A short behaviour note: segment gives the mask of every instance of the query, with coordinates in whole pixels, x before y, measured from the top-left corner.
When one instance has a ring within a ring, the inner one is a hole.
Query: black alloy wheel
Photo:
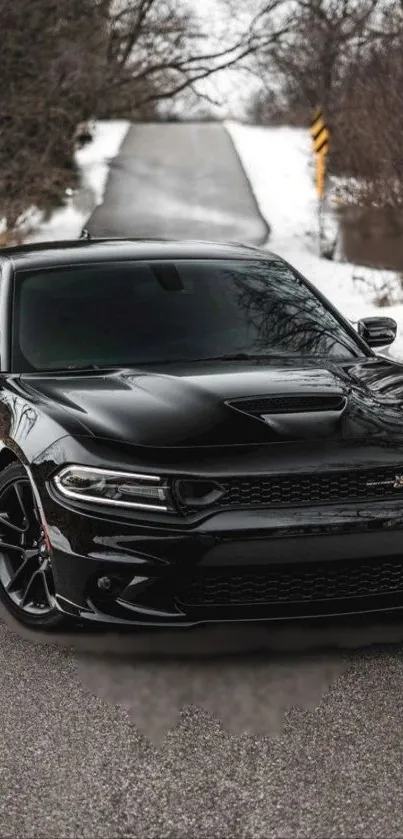
[[[54,593],[54,583],[51,564],[51,558],[46,542],[39,512],[29,477],[23,466],[14,462],[0,473],[0,600],[7,612],[19,622],[33,628],[47,630],[57,628],[65,621],[55,604]]]

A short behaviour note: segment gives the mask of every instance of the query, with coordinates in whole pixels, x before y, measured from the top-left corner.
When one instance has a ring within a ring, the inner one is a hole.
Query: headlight
[[[60,493],[68,498],[81,500],[108,505],[158,511],[168,511],[173,509],[170,500],[168,487],[162,479],[156,476],[115,471],[81,466],[69,466],[61,470],[54,478],[54,483]]]

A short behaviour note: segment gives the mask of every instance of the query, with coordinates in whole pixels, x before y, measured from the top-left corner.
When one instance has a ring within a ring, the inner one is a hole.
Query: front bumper
[[[403,609],[403,511],[401,501],[375,502],[357,505],[302,507],[284,509],[219,512],[194,525],[154,523],[137,518],[117,517],[114,511],[78,509],[48,498],[45,511],[52,550],[52,561],[59,609],[84,621],[110,624],[156,626],[189,626],[206,622],[276,620],[319,617]]]

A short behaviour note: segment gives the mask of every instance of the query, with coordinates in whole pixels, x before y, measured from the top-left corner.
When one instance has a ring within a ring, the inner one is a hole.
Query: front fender
[[[63,437],[76,430],[69,427],[68,416],[53,415],[51,410],[46,410],[45,406],[30,400],[23,394],[18,392],[18,382],[12,381],[9,387],[0,387],[0,442],[1,450],[7,449],[11,451],[25,464],[29,464],[36,460],[50,447]],[[77,426],[77,430],[82,432],[81,426]]]

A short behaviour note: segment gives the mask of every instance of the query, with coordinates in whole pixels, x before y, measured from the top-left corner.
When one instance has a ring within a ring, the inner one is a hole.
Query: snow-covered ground
[[[229,122],[227,128],[232,138],[252,187],[261,212],[271,228],[268,248],[284,257],[312,282],[353,322],[362,317],[376,314],[392,316],[398,323],[398,337],[387,354],[403,359],[403,303],[402,290],[399,280],[393,272],[376,270],[344,262],[330,261],[318,255],[318,231],[317,200],[314,182],[314,165],[309,131],[288,127],[255,127]],[[397,304],[393,306],[380,308],[373,304],[376,291],[386,283]],[[336,228],[334,224],[329,237],[335,236]]]
[[[75,152],[75,158],[80,174],[80,190],[76,194],[66,197],[65,205],[54,212],[48,220],[44,221],[39,213],[32,211],[27,215],[27,222],[30,226],[35,228],[35,232],[27,237],[27,241],[50,241],[64,239],[77,239],[95,207],[102,203],[109,169],[109,163],[117,154],[129,128],[129,121],[117,120],[119,121],[96,121],[93,140],[88,144]]]

